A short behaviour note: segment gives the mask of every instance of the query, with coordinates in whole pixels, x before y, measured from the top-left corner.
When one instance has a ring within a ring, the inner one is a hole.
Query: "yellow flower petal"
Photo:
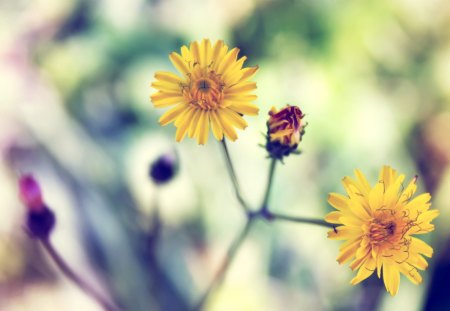
[[[165,107],[170,106],[183,102],[183,97],[178,93],[159,92],[152,95],[151,94],[151,99],[155,107]]]
[[[178,71],[184,75],[188,75],[189,71],[189,67],[187,65],[183,60],[181,56],[177,53],[176,52],[172,52],[169,56],[170,59],[172,63]]]
[[[356,259],[360,258],[364,258],[369,256],[368,255],[371,253],[372,247],[369,245],[362,245],[362,246],[358,248],[355,254]]]
[[[362,257],[364,258],[359,258],[354,260],[349,266],[352,270],[352,271],[356,271],[354,270],[359,269],[366,260],[368,258],[366,258]]]
[[[196,110],[194,108],[190,107],[189,106],[188,110],[183,113],[183,115],[178,118],[175,122],[175,126],[177,126],[176,139],[177,143],[178,142],[182,141],[187,133],[188,128],[190,124],[192,117]]]
[[[383,262],[383,257],[381,256],[377,256],[376,261],[377,274],[378,278],[381,278],[381,274]]]
[[[351,281],[351,285],[355,285],[366,279],[374,273],[376,267],[375,260],[372,258],[368,258],[364,263],[359,269],[357,274]]]
[[[336,224],[340,224],[339,218],[342,217],[342,213],[338,211],[333,211],[335,212],[331,212],[325,217],[325,221],[329,222],[330,223]]]
[[[173,84],[178,85],[183,82],[183,79],[176,75],[172,73],[168,72],[159,72],[155,73],[155,78],[158,80],[169,83]]]
[[[201,59],[202,63],[206,66],[210,66],[211,64],[211,44],[209,40],[210,39],[204,39],[202,40],[201,49]]]
[[[243,65],[243,64],[247,58],[246,56],[243,56],[231,66],[226,70],[224,70],[224,81],[227,83],[231,85],[237,84],[242,76],[242,73],[241,69]]]
[[[412,197],[416,191],[417,187],[416,182],[416,178],[415,178],[411,180],[411,181],[408,185],[404,190],[399,199],[399,201],[405,204],[409,202],[409,201]]]
[[[352,226],[362,226],[362,225],[364,222],[361,218],[357,217],[355,217],[354,213],[353,215],[348,213],[344,213],[345,215],[340,218],[341,223],[345,225]]]
[[[373,211],[381,208],[383,207],[383,195],[385,186],[384,183],[378,182],[372,190],[370,191],[369,196],[369,205]]]
[[[178,104],[178,105],[168,111],[161,116],[159,120],[160,125],[164,126],[172,122],[178,117],[185,111],[188,109],[188,108],[189,107],[184,104]]]
[[[384,264],[382,269],[384,283],[387,290],[392,296],[396,295],[398,291],[400,282],[400,276],[398,268],[397,268],[392,264]]]
[[[256,83],[254,82],[242,82],[244,83],[240,83],[236,84],[229,88],[225,90],[225,94],[233,94],[244,93],[252,91],[256,89]]]
[[[417,269],[424,270],[428,268],[428,264],[424,257],[416,253],[410,253],[410,255],[407,261],[407,263],[417,268]]]
[[[416,268],[406,263],[399,265],[399,271],[407,277],[412,283],[417,285],[421,283],[422,283],[422,278]]]
[[[433,249],[426,243],[418,238],[412,237],[411,243],[410,245],[411,249],[428,257],[432,257],[433,253]]]
[[[204,145],[207,142],[209,130],[209,116],[208,112],[204,111],[201,111],[201,114],[198,123],[196,133],[197,131],[197,138],[198,144]]]
[[[172,93],[176,93],[181,94],[181,90],[180,85],[175,84],[162,81],[152,82],[151,86],[159,91]]]
[[[196,109],[190,121],[188,132],[188,137],[192,138],[192,137],[196,136],[197,130],[198,121],[199,121],[202,111],[201,109]]]
[[[245,129],[248,125],[247,123],[240,115],[233,111],[229,109],[226,108],[220,111],[221,116],[223,116],[226,121],[234,126],[239,128],[241,129]]]
[[[363,192],[364,195],[367,195],[370,191],[371,187],[367,180],[360,170],[356,169],[355,172],[355,174],[361,186],[360,188]]]
[[[338,258],[337,256],[337,260],[339,264],[343,264],[350,260],[351,258],[355,257],[356,250],[357,250],[360,243],[360,240],[357,240],[352,243],[341,249]]]
[[[193,56],[188,47],[186,46],[182,46],[181,51],[181,56],[183,61],[187,64],[191,64],[191,66],[194,62],[195,61]]]
[[[255,73],[259,70],[259,67],[257,66],[253,67],[251,67],[243,69],[242,71],[242,75],[240,79],[240,81],[244,81],[249,79],[253,77]]]
[[[248,115],[257,115],[259,111],[259,109],[257,106],[250,103],[239,103],[235,102],[237,103],[232,103],[227,107],[241,114]]]
[[[190,44],[190,51],[193,57],[195,63],[199,63],[202,68],[205,64],[201,62],[199,47],[199,45],[197,41],[195,41]]]
[[[349,239],[356,236],[361,236],[362,232],[361,228],[356,227],[344,226],[339,226],[335,228],[335,230],[328,231],[328,238],[338,240],[342,240]]]
[[[232,63],[236,61],[237,56],[239,52],[239,50],[238,48],[234,48],[226,54],[220,63],[218,67],[218,72],[224,72]]]
[[[233,141],[234,141],[237,139],[237,135],[234,129],[225,118],[223,114],[218,112],[217,111],[217,115],[219,119],[222,126],[223,131],[226,137]]]
[[[213,133],[216,139],[220,141],[221,140],[223,139],[223,133],[222,126],[216,112],[215,111],[211,111],[210,114],[211,125]]]
[[[328,203],[334,207],[335,208],[342,211],[343,210],[347,210],[348,208],[348,198],[340,194],[336,193],[330,193],[328,197]]]
[[[406,205],[404,209],[412,211],[414,213],[420,212],[421,213],[427,210],[428,210],[429,206],[430,206],[429,201],[431,200],[431,196],[429,193],[425,193],[418,196],[413,199]],[[402,193],[401,199],[405,198],[404,192]]]
[[[398,176],[396,180],[387,188],[385,192],[383,205],[387,208],[395,208],[394,204],[396,204],[398,200],[398,196],[400,189],[401,185],[402,185],[405,178],[405,175],[401,174],[403,175]]]

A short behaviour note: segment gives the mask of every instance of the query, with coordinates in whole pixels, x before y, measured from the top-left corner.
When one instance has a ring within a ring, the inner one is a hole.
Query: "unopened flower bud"
[[[269,113],[269,119],[267,123],[268,130],[266,148],[272,158],[281,159],[285,156],[288,156],[290,153],[295,152],[302,138],[306,124],[303,120],[304,116],[299,107],[287,105],[286,107],[278,111],[273,107]]]
[[[173,152],[168,153],[164,154],[157,158],[156,161],[151,164],[149,174],[152,180],[157,184],[164,184],[168,182],[177,174],[179,166],[177,153]]]
[[[42,193],[39,185],[32,175],[27,174],[20,177],[19,182],[19,195],[21,200],[26,206],[30,210],[38,211],[44,208]]]
[[[26,230],[31,237],[34,238],[46,239],[49,235],[54,227],[56,220],[54,213],[45,205],[40,187],[38,183],[32,175],[27,174],[20,177],[19,182],[19,194],[20,198],[26,207],[26,218],[25,222]]]

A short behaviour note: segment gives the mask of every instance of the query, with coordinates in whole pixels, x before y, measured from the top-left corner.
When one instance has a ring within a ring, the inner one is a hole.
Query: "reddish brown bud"
[[[289,105],[277,112],[273,106],[269,113],[270,117],[268,121],[268,133],[270,137],[270,142],[278,142],[285,146],[292,147],[297,146],[301,139],[301,134],[302,130],[305,125],[302,119],[304,116],[301,110],[296,106],[291,106]]]
[[[273,107],[269,113],[269,119],[267,123],[268,130],[266,148],[272,158],[280,159],[294,152],[298,153],[296,149],[302,138],[306,124],[303,120],[304,115],[300,109],[296,106],[287,105],[286,107],[278,111]]]

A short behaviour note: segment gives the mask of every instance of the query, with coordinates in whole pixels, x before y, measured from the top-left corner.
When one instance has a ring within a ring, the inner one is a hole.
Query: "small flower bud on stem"
[[[267,134],[266,150],[268,151],[270,158],[282,160],[284,156],[288,156],[292,153],[298,153],[297,148],[304,134],[304,129],[307,124],[303,121],[304,115],[300,109],[296,106],[287,105],[286,107],[278,111],[273,107],[269,113],[269,119],[267,122],[268,129]]]

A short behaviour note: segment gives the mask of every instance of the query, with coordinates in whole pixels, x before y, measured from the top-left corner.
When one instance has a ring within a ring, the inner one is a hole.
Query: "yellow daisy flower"
[[[414,284],[420,284],[423,280],[417,270],[425,270],[428,264],[423,256],[429,257],[433,256],[433,249],[426,243],[412,235],[426,234],[434,230],[434,226],[430,222],[440,214],[437,210],[429,210],[431,196],[428,192],[412,198],[417,188],[416,184],[417,176],[403,189],[404,175],[398,175],[396,171],[388,166],[381,168],[378,182],[372,188],[365,177],[359,170],[355,170],[356,180],[346,177],[342,181],[348,196],[335,193],[329,195],[328,202],[337,210],[328,214],[325,219],[328,223],[337,224],[336,228],[328,233],[329,239],[347,240],[341,247],[337,261],[341,264],[351,261],[350,266],[352,270],[359,270],[350,283],[354,285],[369,277],[376,270],[379,279],[382,273],[385,286],[388,292],[393,296],[398,292],[401,272]]]
[[[169,55],[170,60],[181,75],[177,75],[169,72],[159,72],[155,74],[156,81],[150,85],[158,91],[150,96],[155,107],[160,108],[174,106],[160,117],[159,122],[163,126],[173,122],[177,128],[176,140],[181,141],[186,135],[197,138],[199,145],[207,142],[210,125],[214,136],[218,140],[222,140],[224,136],[233,141],[237,139],[235,128],[243,129],[248,126],[242,115],[258,115],[259,108],[252,103],[257,96],[250,93],[256,89],[256,83],[248,81],[257,71],[258,67],[242,68],[246,57],[237,58],[239,52],[238,48],[229,49],[222,41],[218,41],[212,46],[209,40],[205,39],[200,42],[192,42],[189,48],[184,45],[181,49],[181,55],[175,52]]]

